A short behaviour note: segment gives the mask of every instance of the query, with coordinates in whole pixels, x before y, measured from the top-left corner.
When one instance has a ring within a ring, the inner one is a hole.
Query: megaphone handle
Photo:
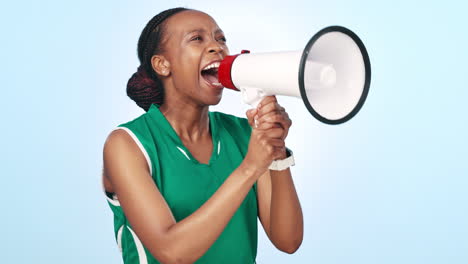
[[[245,87],[241,87],[241,92],[243,101],[248,104],[254,108],[256,108],[258,105],[263,99],[266,96],[264,91],[260,89],[256,88]]]

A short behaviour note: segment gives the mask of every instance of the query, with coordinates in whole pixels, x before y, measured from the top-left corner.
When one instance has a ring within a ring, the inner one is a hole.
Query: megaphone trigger
[[[240,87],[242,98],[244,103],[248,104],[253,107],[256,108],[266,95],[264,91],[258,88]]]

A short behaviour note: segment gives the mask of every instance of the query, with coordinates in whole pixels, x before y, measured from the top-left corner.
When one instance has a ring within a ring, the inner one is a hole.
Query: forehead
[[[188,11],[183,11],[172,16],[167,20],[166,25],[166,32],[169,36],[173,35],[179,35],[194,31],[195,30],[204,30],[210,32],[215,31],[219,29],[219,27],[213,18],[207,14],[199,11],[187,10]]]

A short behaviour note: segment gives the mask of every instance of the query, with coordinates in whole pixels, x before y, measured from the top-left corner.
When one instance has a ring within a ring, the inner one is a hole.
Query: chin
[[[209,105],[216,105],[220,103],[222,97],[221,94],[218,98],[214,98],[211,100],[208,101],[210,102],[206,102],[208,106]]]
[[[218,88],[220,87],[214,88],[209,86],[205,85],[200,86],[199,95],[200,100],[202,104],[209,105],[216,105],[220,103],[224,89],[225,88]]]

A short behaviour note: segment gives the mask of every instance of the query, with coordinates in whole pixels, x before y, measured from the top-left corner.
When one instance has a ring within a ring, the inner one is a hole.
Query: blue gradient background
[[[467,4],[461,1],[283,1],[48,1],[6,1],[0,7],[2,109],[0,219],[2,229],[0,240],[1,263],[122,263],[114,238],[111,212],[101,192],[102,146],[112,128],[143,113],[125,94],[125,83],[137,67],[136,44],[140,33],[147,21],[158,12],[174,6],[183,6],[202,10],[212,15],[224,30],[233,53],[246,48],[256,52],[301,49],[313,34],[327,25],[344,25],[358,34],[367,47],[372,62],[372,83],[368,99],[361,112],[349,122],[339,126],[327,126],[313,119],[298,99],[279,97],[294,121],[287,143],[295,152],[297,165],[292,169],[305,216],[305,236],[301,249],[291,256],[275,249],[259,228],[258,263],[322,263],[468,263],[468,190],[467,139],[468,57]],[[242,116],[247,107],[241,104],[239,94],[226,90],[222,103],[213,109]]]

